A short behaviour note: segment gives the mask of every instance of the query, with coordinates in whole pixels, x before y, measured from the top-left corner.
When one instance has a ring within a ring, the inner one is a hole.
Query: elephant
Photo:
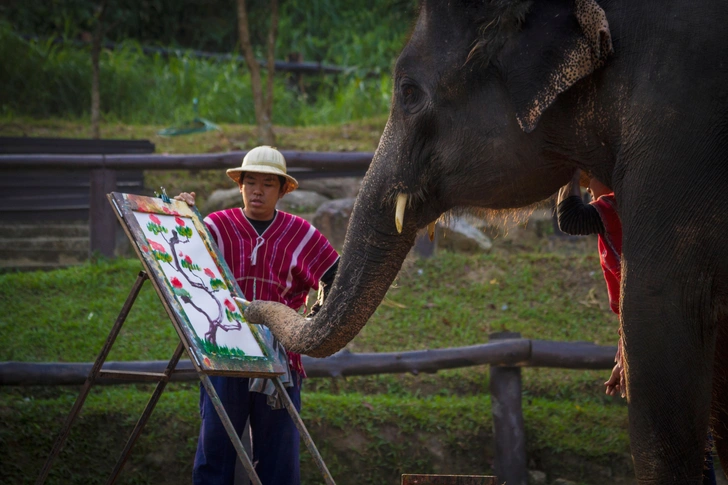
[[[707,431],[711,426],[723,468],[728,468],[728,184],[728,49],[724,46],[728,25],[728,2],[716,0],[598,0],[422,0],[411,35],[394,65],[391,112],[352,212],[337,276],[325,302],[316,317],[305,319],[282,305],[256,301],[245,311],[249,322],[267,325],[287,349],[317,357],[331,355],[355,337],[382,300],[419,233],[439,219],[461,210],[480,214],[528,207],[551,197],[570,180],[577,169],[588,172],[614,190],[623,226],[621,328],[624,340],[630,444],[636,478],[640,484],[699,484],[701,479]]]

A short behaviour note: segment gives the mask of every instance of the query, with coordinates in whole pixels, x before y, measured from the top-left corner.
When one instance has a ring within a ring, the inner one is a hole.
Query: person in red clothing
[[[557,205],[557,217],[560,229],[567,234],[576,235],[597,234],[600,261],[607,287],[610,307],[615,314],[620,315],[621,262],[622,258],[622,227],[613,190],[593,177],[586,177],[578,169],[571,181],[559,191]],[[622,338],[621,331],[614,365],[610,378],[605,382],[606,394],[613,396],[619,394],[625,398],[626,384],[622,351]],[[716,477],[713,464],[712,451],[713,444],[710,432],[708,432],[705,454],[705,465],[703,473],[703,485],[716,485]],[[579,185],[585,185],[593,200],[590,204],[584,204]]]
[[[247,300],[277,301],[297,310],[304,309],[309,290],[323,287],[322,297],[312,311],[319,306],[332,284],[338,265],[338,255],[323,235],[304,219],[275,209],[276,203],[287,193],[297,188],[298,182],[286,172],[285,159],[279,151],[267,146],[260,146],[247,153],[241,166],[227,170],[227,175],[239,185],[244,206],[211,213],[203,220]],[[238,434],[242,434],[246,421],[250,419],[254,467],[263,485],[296,485],[300,483],[299,458],[299,433],[282,402],[273,383],[269,379],[209,376]],[[193,469],[193,484],[207,484],[233,485],[237,455],[206,391],[201,386],[200,407],[202,422]],[[289,365],[288,374],[280,376],[294,405],[300,411],[300,386],[305,374],[300,355],[288,352],[281,347],[277,351],[287,358]],[[183,193],[175,198],[194,205],[194,193]]]
[[[613,191],[594,177],[590,177],[587,182],[581,172],[577,171],[571,181],[559,191],[557,205],[557,216],[560,229],[565,233],[573,235],[582,235],[597,234],[600,261],[607,287],[610,307],[619,316],[621,273],[622,228]],[[625,378],[622,357],[622,340],[620,335],[618,349],[615,359],[616,363],[609,379],[605,383],[607,395],[625,394]],[[593,200],[590,204],[584,204],[579,185],[585,185]]]

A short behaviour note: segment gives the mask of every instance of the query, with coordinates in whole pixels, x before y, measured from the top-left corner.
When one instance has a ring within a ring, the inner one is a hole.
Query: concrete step
[[[66,238],[89,238],[89,228],[87,223],[74,223],[72,224],[0,224],[0,239],[10,238],[12,239],[23,238],[51,237]]]
[[[88,259],[89,253],[89,228],[87,223],[82,222],[74,223],[26,224],[0,224],[0,272],[44,270],[52,270],[82,263]]]
[[[85,237],[71,237],[63,238],[47,237],[25,238],[6,238],[0,238],[0,268],[7,270],[15,268],[28,270],[37,269],[52,269],[57,266],[63,267],[82,263],[88,259],[89,249],[89,239]]]
[[[88,259],[88,250],[82,251],[34,250],[13,250],[9,251],[3,251],[3,255],[0,259],[0,265],[7,267],[23,266],[36,263],[41,264],[56,264],[69,265],[80,264]]]
[[[80,263],[76,262],[71,264],[53,263],[31,262],[27,262],[23,263],[15,262],[0,261],[0,274],[17,272],[40,271],[49,271],[67,268]]]
[[[6,253],[15,251],[26,252],[31,252],[35,251],[40,252],[56,251],[61,252],[72,252],[83,251],[88,252],[89,248],[89,239],[85,237],[68,237],[64,238],[52,237],[18,238],[1,237],[0,240],[0,251],[3,259]]]

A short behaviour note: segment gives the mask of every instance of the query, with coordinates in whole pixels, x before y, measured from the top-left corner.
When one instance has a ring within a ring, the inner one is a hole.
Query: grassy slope
[[[444,253],[428,261],[408,260],[383,305],[350,346],[354,352],[404,350],[465,345],[486,342],[489,331],[510,330],[531,338],[590,341],[613,346],[617,321],[608,309],[593,240],[555,245],[542,240],[525,246],[502,236],[491,255],[463,255]],[[441,372],[433,375],[385,375],[342,380],[312,379],[306,383],[304,417],[334,476],[361,476],[364,483],[396,483],[399,472],[437,472],[482,473],[492,454],[487,366]],[[141,266],[137,260],[118,260],[53,272],[0,275],[0,361],[93,361]],[[535,467],[600,484],[563,457],[574,456],[606,464],[628,452],[624,402],[602,395],[606,372],[524,369],[524,410],[530,456]],[[55,430],[76,398],[75,389],[0,388],[0,454],[14,465],[1,467],[0,481],[22,483],[21,475],[34,475],[51,446]],[[104,476],[151,392],[146,386],[120,386],[93,390],[66,456],[83,456],[81,463],[60,459],[56,483],[90,483]],[[196,385],[171,383],[125,473],[124,483],[173,483],[187,480],[197,434]],[[150,284],[145,286],[109,356],[113,360],[168,359],[174,348],[175,334]],[[374,150],[384,119],[344,126],[280,130],[280,148],[318,150]],[[153,135],[157,127],[106,126],[105,137],[153,139],[160,152],[207,152],[251,146],[254,136],[251,127],[225,126],[223,135],[215,133],[166,140]],[[69,122],[16,120],[0,127],[0,133],[39,136],[88,136],[84,126]],[[216,173],[194,175],[194,187],[187,172],[148,173],[148,178],[175,190],[203,187],[203,194],[226,181]],[[316,468],[305,458],[307,483],[318,483]],[[449,463],[437,462],[444,452]]]
[[[488,332],[505,328],[533,338],[595,341],[608,344],[612,341],[615,320],[608,312],[600,275],[591,270],[598,263],[594,255],[575,257],[562,254],[504,253],[471,256],[443,253],[429,261],[410,261],[367,327],[350,345],[353,351],[391,351],[466,345],[486,341]],[[485,446],[486,463],[492,455],[490,409],[487,366],[420,375],[387,375],[336,380],[312,379],[306,383],[304,417],[332,470],[339,476],[363,472],[367,483],[395,483],[399,473],[410,471],[485,473],[477,450]],[[141,265],[136,260],[118,260],[51,272],[0,275],[0,300],[5,311],[0,318],[0,360],[45,361],[93,361]],[[605,372],[524,369],[524,409],[530,455],[538,467],[554,471],[559,461],[547,456],[575,455],[601,464],[627,453],[626,410],[622,402],[602,395]],[[54,430],[70,408],[76,393],[73,389],[3,389],[0,398],[0,445],[20,470],[39,467],[44,451],[50,449],[53,433],[38,435],[39,429]],[[171,384],[128,472],[128,479],[157,482],[165,467],[170,453],[176,457],[177,478],[186,477],[197,431],[196,388],[190,384]],[[84,410],[82,425],[69,449],[87,458],[86,475],[78,476],[79,467],[64,464],[77,482],[105,474],[104,460],[92,460],[90,450],[100,448],[105,456],[115,456],[152,390],[142,385],[95,389]],[[176,337],[150,284],[144,287],[109,357],[114,360],[168,359]],[[458,460],[441,464],[432,461],[439,447]],[[309,460],[305,460],[308,478],[317,476]],[[33,443],[34,456],[24,456],[28,443]],[[167,452],[156,450],[155,440],[170,448]],[[573,467],[562,467],[565,474],[580,475]],[[98,427],[110,429],[96,437]]]

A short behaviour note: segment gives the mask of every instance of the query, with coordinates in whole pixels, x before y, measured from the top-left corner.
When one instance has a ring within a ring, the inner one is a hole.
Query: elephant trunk
[[[406,256],[413,245],[417,231],[415,218],[411,212],[401,221],[401,208],[397,211],[399,222],[395,225],[395,201],[386,196],[386,184],[382,182],[383,177],[373,177],[371,169],[365,179],[353,209],[336,278],[320,312],[313,318],[304,318],[292,309],[278,303],[257,301],[247,308],[245,315],[248,322],[267,325],[274,335],[288,350],[316,357],[326,357],[341,349],[358,334],[383,299],[389,287],[397,275]]]

